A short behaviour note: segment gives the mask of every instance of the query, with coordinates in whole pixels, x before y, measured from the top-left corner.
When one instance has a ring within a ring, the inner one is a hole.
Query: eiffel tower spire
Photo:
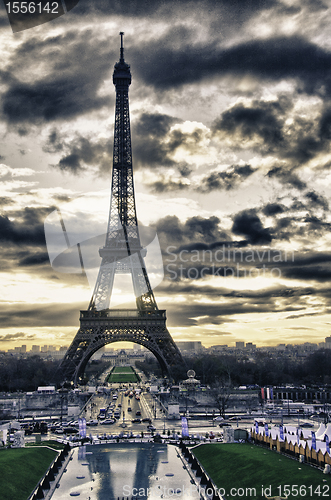
[[[116,103],[114,137],[113,164],[111,198],[110,211],[105,246],[99,250],[102,261],[92,298],[88,310],[101,310],[109,308],[115,273],[120,272],[131,271],[133,285],[138,310],[158,310],[149,280],[143,258],[142,247],[140,241],[135,202],[133,174],[128,89],[131,82],[130,66],[124,61],[123,32],[121,34],[120,60],[115,65],[113,76],[113,82],[116,88]]]
[[[144,260],[146,253],[141,244],[137,219],[133,178],[132,157],[128,90],[131,83],[130,67],[124,60],[123,32],[121,32],[120,60],[114,66],[113,80],[116,90],[116,101],[114,135],[113,164],[110,209],[105,244],[99,251],[101,263],[93,294],[87,311],[81,311],[79,329],[61,364],[61,368],[65,377],[76,382],[83,375],[85,367],[90,357],[99,349],[110,342],[127,341],[141,344],[150,350],[157,358],[164,373],[171,374],[171,366],[184,364],[181,355],[166,327],[166,311],[158,309],[147,272]],[[109,309],[115,276],[117,273],[131,274],[137,309]]]

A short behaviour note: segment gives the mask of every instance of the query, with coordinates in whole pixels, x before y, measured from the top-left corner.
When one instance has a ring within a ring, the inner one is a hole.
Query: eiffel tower
[[[171,375],[171,369],[176,365],[183,365],[182,357],[166,326],[166,311],[158,309],[148,276],[144,259],[146,251],[141,244],[137,220],[134,191],[128,90],[131,83],[130,66],[124,61],[123,34],[121,31],[120,60],[114,66],[113,80],[116,90],[116,101],[111,198],[110,209],[106,238],[104,247],[99,249],[99,254],[102,260],[94,290],[88,309],[80,312],[80,327],[60,366],[64,379],[73,381],[76,385],[83,375],[86,366],[92,355],[102,347],[113,342],[126,341],[140,344],[150,350],[158,360],[163,374]],[[133,287],[136,299],[136,309],[113,309],[109,307],[116,273],[131,274]]]

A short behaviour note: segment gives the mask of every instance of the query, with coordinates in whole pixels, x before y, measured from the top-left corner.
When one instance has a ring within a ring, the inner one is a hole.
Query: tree
[[[225,411],[227,407],[227,403],[229,399],[231,390],[229,379],[221,375],[211,386],[211,390],[210,392],[219,411],[221,416],[225,418]]]

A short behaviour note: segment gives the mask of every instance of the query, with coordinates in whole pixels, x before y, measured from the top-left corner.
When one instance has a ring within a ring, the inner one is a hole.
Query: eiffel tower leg
[[[153,353],[159,362],[163,375],[167,375],[171,376],[172,367],[182,365],[183,361],[182,357],[165,324],[165,318],[155,317],[151,316],[146,318],[125,318],[119,317],[115,318],[94,318],[93,325],[85,325],[83,320],[81,327],[77,333],[61,364],[61,369],[64,376],[67,380],[71,380],[77,385],[79,378],[83,376],[85,368],[90,358],[102,347],[108,344],[115,342],[125,341],[139,344],[145,347]],[[87,311],[87,315],[91,317],[91,312]],[[158,311],[159,315],[164,311]]]

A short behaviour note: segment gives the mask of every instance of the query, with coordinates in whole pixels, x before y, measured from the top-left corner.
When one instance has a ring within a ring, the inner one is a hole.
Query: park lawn
[[[26,500],[43,477],[53,460],[57,457],[58,453],[45,447],[32,448],[6,449],[0,450],[0,496],[1,500]]]
[[[47,446],[56,450],[58,450],[60,451],[64,449],[64,444],[54,440],[49,439],[51,440],[42,440],[42,442],[29,442],[25,443],[25,447]]]
[[[324,475],[321,471],[306,464],[301,464],[296,460],[292,459],[273,451],[248,444],[206,444],[191,450],[211,477],[218,488],[224,488],[227,493],[227,499],[252,498],[256,500],[265,499],[261,489],[271,485],[271,490],[267,491],[267,496],[281,495],[285,498],[284,485],[288,485],[291,493],[288,497],[289,499],[300,498],[312,499],[331,498],[331,479],[329,475]],[[230,493],[231,488],[237,488],[237,492]],[[277,487],[281,486],[281,490]]]
[[[121,366],[117,367],[114,367],[112,373],[134,373],[133,368],[130,366]]]
[[[111,374],[108,379],[108,382],[113,383],[135,383],[139,381],[136,375],[137,374],[131,373],[132,374],[126,373],[127,374],[123,373],[124,374]]]
[[[135,383],[140,381],[140,380],[131,366],[125,366],[123,367],[114,367],[109,376],[107,380],[110,383]]]

